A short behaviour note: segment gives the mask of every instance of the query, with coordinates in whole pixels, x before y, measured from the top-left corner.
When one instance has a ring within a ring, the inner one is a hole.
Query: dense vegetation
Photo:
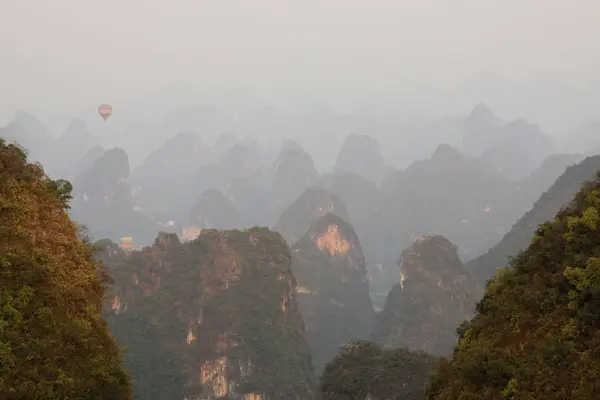
[[[434,235],[417,238],[411,247],[402,252],[399,263],[399,281],[389,294],[383,311],[379,314],[371,336],[372,340],[386,347],[407,347],[414,350],[421,350],[437,356],[449,356],[457,341],[456,327],[465,320],[471,318],[475,304],[473,297],[473,286],[458,256],[456,246],[442,235]]]
[[[383,350],[373,343],[362,341],[354,341],[343,347],[333,360],[326,365],[320,382],[322,400],[357,400],[361,399],[382,400],[419,400],[423,399],[427,378],[431,369],[435,364],[435,358],[423,352],[415,352],[402,348],[387,350]]]
[[[103,302],[104,290],[90,245],[80,239],[76,226],[67,215],[71,186],[67,181],[53,181],[46,176],[41,166],[27,163],[26,153],[14,145],[8,145],[0,138],[0,398],[7,399],[61,400],[66,399],[127,399],[131,397],[129,379],[122,366],[119,350],[100,314]]]
[[[442,360],[428,390],[427,399],[457,399],[596,399],[600,390],[600,256],[600,172],[595,181],[586,183],[570,204],[561,210],[554,219],[539,226],[528,248],[517,255],[511,262],[509,268],[501,270],[489,283],[484,297],[477,307],[477,314],[472,321],[460,327],[460,341],[451,360]]]
[[[294,290],[296,285],[290,267],[290,250],[281,236],[265,228],[253,228],[246,231],[203,230],[196,240],[181,244],[174,234],[160,234],[154,245],[138,252],[122,253],[113,248],[113,256],[103,253],[115,282],[109,320],[119,341],[127,347],[126,364],[133,376],[136,395],[142,399],[169,399],[201,395],[216,398],[254,393],[265,395],[270,399],[313,399],[316,383],[312,369],[310,353],[304,337],[304,326],[298,310]]]

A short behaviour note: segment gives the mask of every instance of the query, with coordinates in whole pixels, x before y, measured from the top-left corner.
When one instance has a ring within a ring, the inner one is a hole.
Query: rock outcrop
[[[281,234],[290,246],[294,244],[306,233],[313,223],[326,214],[333,213],[345,220],[349,220],[344,203],[336,196],[324,190],[317,188],[309,188],[284,212],[275,225],[273,229]]]
[[[317,186],[331,193],[343,202],[347,211],[348,217],[338,213],[345,221],[351,223],[357,234],[367,263],[367,273],[373,306],[377,309],[382,307],[390,288],[383,283],[381,265],[378,260],[383,248],[389,246],[389,240],[373,233],[377,228],[377,224],[373,217],[377,212],[380,200],[380,191],[375,183],[356,173],[346,173],[342,174],[325,174]]]
[[[444,237],[440,235],[416,237],[412,246],[402,252],[399,263],[400,269],[399,282],[389,294],[384,310],[379,314],[371,338],[385,347],[407,347],[414,350],[421,350],[434,355],[449,355],[457,341],[456,327],[471,316],[475,305],[471,280],[458,256],[456,247]]]
[[[106,258],[105,262],[116,280],[106,312],[118,342],[129,348],[125,361],[136,382],[135,390],[143,399],[159,390],[163,398],[244,399],[313,399],[316,384],[312,368],[310,352],[305,340],[304,326],[296,301],[296,283],[290,268],[290,250],[280,235],[265,228],[254,228],[246,231],[203,230],[197,239],[182,245],[174,234],[160,234],[153,246],[140,251]]]
[[[514,183],[481,161],[461,154],[449,145],[439,145],[429,160],[415,162],[405,170],[396,172],[381,189],[381,199],[376,210],[368,221],[370,225],[362,236],[369,238],[362,244],[369,263],[382,265],[383,272],[376,285],[380,292],[387,293],[397,281],[398,248],[406,248],[410,246],[414,237],[435,232],[443,235],[459,247],[461,259],[467,260],[480,255],[500,240],[518,218],[530,207],[530,203],[522,198]]]
[[[339,347],[355,339],[367,339],[375,315],[369,297],[365,263],[358,239],[351,225],[334,214],[329,213],[318,219],[305,234],[292,248],[292,268],[298,282],[297,290],[299,307],[305,322],[309,346],[312,351],[315,368],[319,372],[326,362],[333,358]]]

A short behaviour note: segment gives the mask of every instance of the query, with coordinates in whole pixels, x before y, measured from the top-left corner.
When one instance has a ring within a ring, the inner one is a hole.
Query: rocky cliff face
[[[378,261],[383,247],[389,247],[389,240],[383,239],[372,231],[378,229],[373,217],[379,205],[380,197],[380,191],[375,183],[355,173],[345,173],[343,174],[332,174],[324,175],[318,185],[341,200],[345,205],[348,214],[348,218],[338,213],[346,221],[351,223],[356,232],[360,242],[362,250],[367,261],[367,271],[373,304],[376,309],[379,302],[382,308],[384,300],[391,287],[379,284],[385,279],[380,279],[381,271],[381,266]]]
[[[326,362],[333,358],[339,347],[354,339],[363,339],[367,337],[374,318],[374,314],[369,297],[365,263],[358,239],[351,225],[344,221],[339,216],[329,213],[318,219],[292,249],[293,260],[292,267],[298,283],[296,290],[298,294],[298,303],[306,325],[308,342],[312,351],[315,368],[320,371]]]
[[[440,235],[416,237],[412,246],[402,252],[399,263],[400,267],[400,283],[393,288],[389,295],[383,311],[379,315],[372,334],[372,339],[387,347],[403,346],[416,350],[421,350],[434,355],[449,355],[457,340],[456,329],[460,323],[469,318],[474,310],[473,286],[458,256],[456,247],[444,237]]]
[[[481,254],[496,243],[526,209],[521,206],[521,193],[515,189],[515,184],[479,160],[464,156],[449,145],[440,145],[429,159],[416,162],[405,170],[394,174],[381,189],[381,200],[371,218],[365,236],[370,238],[362,243],[370,263],[383,265],[382,279],[377,284],[380,292],[388,293],[391,288],[390,282],[395,283],[397,274],[398,248],[405,248],[410,246],[414,237],[435,232],[442,234],[459,247],[461,259],[469,259]]]
[[[335,213],[345,220],[349,220],[346,210],[345,204],[336,196],[324,190],[316,188],[310,188],[305,191],[281,216],[273,229],[281,234],[285,239],[289,245],[295,244],[308,230],[314,222],[324,215],[330,213]]]
[[[135,389],[145,399],[152,392],[153,398],[230,399],[314,399],[315,382],[310,354],[305,338],[304,328],[296,300],[296,283],[290,268],[290,251],[282,237],[264,228],[254,228],[247,231],[230,231],[204,230],[196,240],[183,244],[173,234],[160,234],[153,246],[140,251],[104,258],[116,282],[107,309],[110,324],[118,341],[130,349],[126,357],[126,363],[138,384]],[[157,397],[153,391],[159,391],[163,397]]]

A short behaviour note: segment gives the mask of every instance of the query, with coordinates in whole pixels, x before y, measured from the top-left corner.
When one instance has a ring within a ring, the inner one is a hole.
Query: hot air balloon
[[[112,113],[112,106],[107,104],[103,104],[98,107],[98,111],[99,113],[103,118],[105,121]]]
[[[133,247],[132,240],[133,242],[132,237],[128,236],[123,236],[125,237],[121,237],[121,242],[120,244],[121,248],[126,249],[132,249]]]

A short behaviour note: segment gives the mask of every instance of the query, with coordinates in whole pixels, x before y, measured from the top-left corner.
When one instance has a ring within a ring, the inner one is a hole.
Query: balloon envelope
[[[99,113],[103,118],[105,121],[112,113],[112,107],[111,105],[103,104],[98,107],[98,111]]]

